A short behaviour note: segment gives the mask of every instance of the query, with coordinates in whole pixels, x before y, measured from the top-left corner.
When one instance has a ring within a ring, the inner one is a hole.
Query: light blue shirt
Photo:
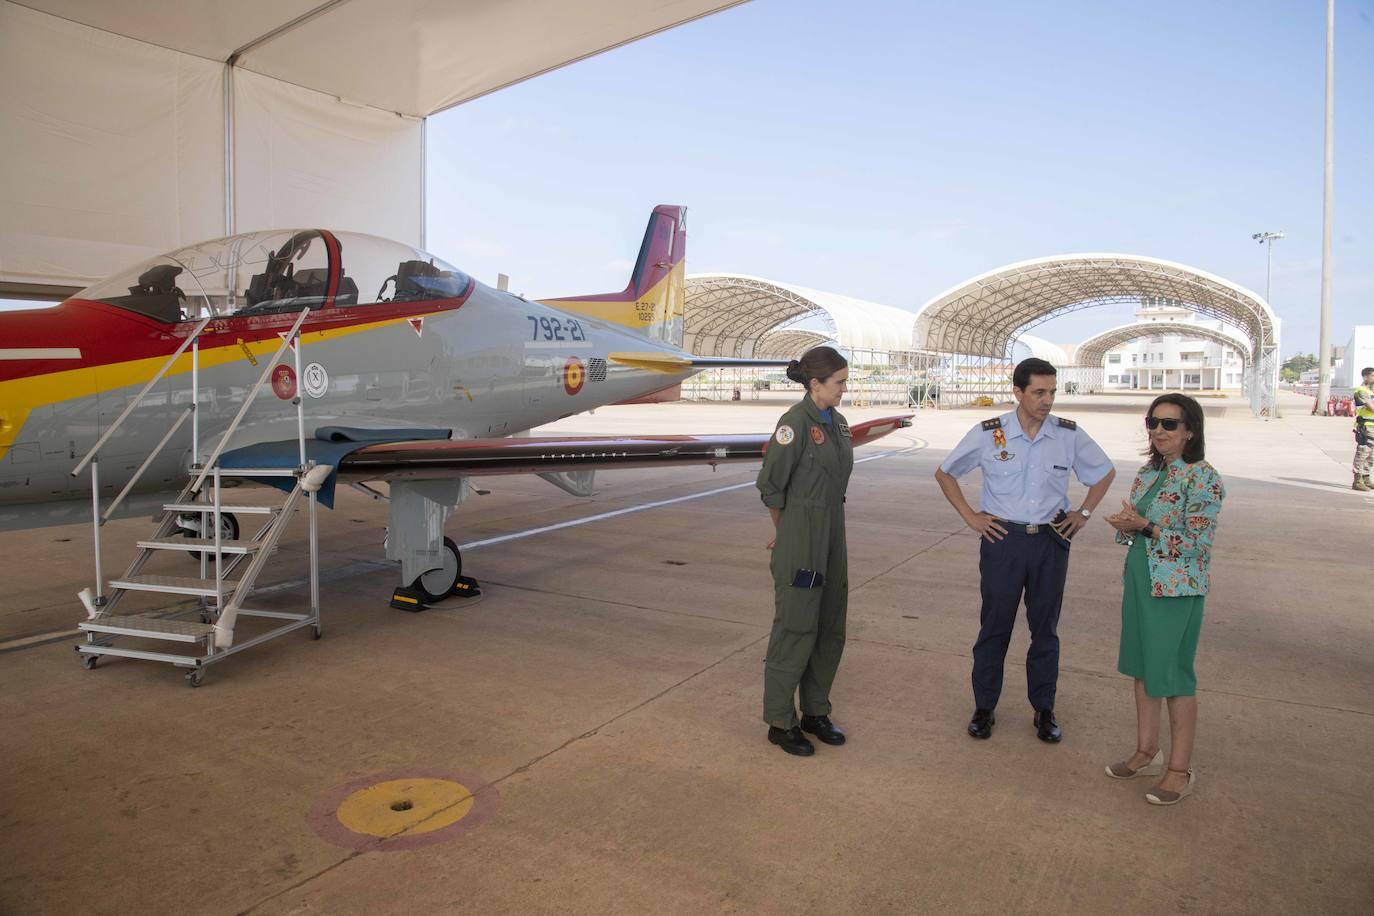
[[[1022,523],[1041,524],[1048,522],[1060,511],[1069,509],[1068,487],[1070,469],[1082,484],[1089,487],[1101,481],[1113,470],[1113,464],[1103,450],[1082,428],[1070,429],[1059,425],[1057,416],[1049,415],[1034,439],[1029,439],[1021,428],[1016,411],[1000,416],[1004,447],[997,444],[997,430],[985,429],[981,423],[973,428],[949,454],[941,465],[941,469],[957,479],[980,467],[983,473],[980,509],[997,517]]]

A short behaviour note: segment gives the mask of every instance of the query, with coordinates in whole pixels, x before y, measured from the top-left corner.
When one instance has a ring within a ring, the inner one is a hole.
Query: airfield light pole
[[[1318,414],[1325,415],[1330,392],[1331,372],[1329,353],[1330,346],[1329,337],[1331,285],[1331,250],[1333,195],[1334,77],[1334,56],[1335,0],[1328,0],[1327,8],[1325,110],[1323,232],[1318,366],[1319,376],[1316,410]]]
[[[1286,237],[1283,232],[1267,232],[1253,233],[1252,239],[1267,246],[1266,290],[1265,299],[1270,305],[1270,294],[1272,271],[1272,242]]]

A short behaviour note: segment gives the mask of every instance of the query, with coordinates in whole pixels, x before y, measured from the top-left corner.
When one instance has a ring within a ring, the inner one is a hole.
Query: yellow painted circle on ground
[[[465,786],[452,780],[419,777],[385,781],[359,790],[346,797],[337,810],[336,817],[342,825],[353,832],[379,837],[425,834],[452,825],[467,815],[474,805],[474,796]]]

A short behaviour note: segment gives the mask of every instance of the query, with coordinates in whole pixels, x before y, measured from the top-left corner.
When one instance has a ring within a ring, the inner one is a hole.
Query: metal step
[[[281,507],[236,505],[223,504],[221,508],[221,513],[246,514],[262,514],[267,515],[279,513]],[[213,506],[202,503],[174,503],[164,505],[164,510],[185,514],[213,513]]]
[[[137,546],[141,549],[190,551],[215,551],[215,539],[197,538],[169,538],[137,541]],[[259,545],[253,542],[238,540],[221,540],[220,551],[225,554],[248,554],[257,552]]]
[[[128,615],[94,619],[80,623],[79,628],[84,632],[195,643],[214,632],[214,625],[160,617],[153,615]]]
[[[111,588],[129,591],[153,592],[201,596],[213,596],[217,594],[215,580],[186,577],[151,575],[138,575],[110,581]],[[224,580],[222,584],[223,592],[226,597],[232,593],[237,585],[236,581]]]
[[[286,468],[228,468],[220,467],[221,477],[270,477],[274,476],[287,477],[297,477],[301,471],[296,467]],[[211,478],[207,477],[207,484]]]

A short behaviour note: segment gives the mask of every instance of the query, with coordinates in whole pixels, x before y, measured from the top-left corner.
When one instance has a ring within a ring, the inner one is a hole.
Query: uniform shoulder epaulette
[[[1079,427],[1076,421],[1060,417],[1055,417],[1059,426],[1071,430],[1075,430]]]
[[[1001,421],[1000,417],[982,421],[982,429],[988,431],[1001,428]]]

